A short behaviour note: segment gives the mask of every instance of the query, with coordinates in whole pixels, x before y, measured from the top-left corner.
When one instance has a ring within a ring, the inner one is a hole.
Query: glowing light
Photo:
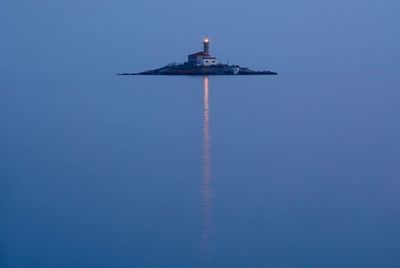
[[[205,37],[203,42],[205,43],[209,43],[209,40],[207,36]]]

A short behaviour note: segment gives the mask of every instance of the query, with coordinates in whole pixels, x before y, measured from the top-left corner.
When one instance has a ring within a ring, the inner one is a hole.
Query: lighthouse
[[[208,54],[209,56],[209,40],[207,35],[206,35],[203,41],[204,49],[204,54]]]
[[[194,65],[197,66],[209,67],[211,66],[218,65],[218,63],[217,58],[214,57],[209,54],[209,48],[210,42],[208,37],[207,34],[203,40],[203,51],[188,55],[188,64]]]

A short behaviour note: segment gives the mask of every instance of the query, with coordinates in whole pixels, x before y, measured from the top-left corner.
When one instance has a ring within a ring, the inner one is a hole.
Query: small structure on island
[[[222,64],[218,62],[217,58],[210,54],[210,41],[207,34],[203,40],[203,51],[188,55],[188,61],[181,64],[169,64],[161,68],[156,69],[142,72],[138,73],[123,73],[118,75],[277,75],[277,72],[265,71],[254,71],[247,68],[236,65]]]
[[[210,55],[209,51],[210,41],[208,37],[206,36],[203,41],[203,51],[188,55],[188,63],[193,65],[202,66],[209,66],[216,65],[218,64],[217,59],[217,58]]]

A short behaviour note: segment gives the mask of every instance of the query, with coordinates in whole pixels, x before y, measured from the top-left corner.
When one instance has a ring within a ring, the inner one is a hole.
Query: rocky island
[[[136,73],[122,73],[117,75],[277,75],[277,72],[267,71],[255,71],[248,68],[241,67],[238,65],[233,65],[218,63],[217,58],[210,55],[209,50],[210,42],[207,36],[203,39],[203,51],[188,55],[188,61],[184,63],[180,64],[169,64],[163,67],[157,69]]]

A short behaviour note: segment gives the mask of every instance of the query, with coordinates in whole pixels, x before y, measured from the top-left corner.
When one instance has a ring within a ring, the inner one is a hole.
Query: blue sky
[[[330,1],[302,0],[294,1],[263,0],[235,1],[195,1],[173,0],[168,1],[140,0],[95,1],[3,0],[0,4],[0,34],[3,40],[0,44],[1,58],[0,69],[2,76],[20,72],[29,72],[33,74],[62,73],[112,73],[138,71],[161,66],[170,62],[182,62],[189,53],[201,50],[203,35],[208,34],[212,42],[211,52],[223,61],[260,69],[270,69],[285,73],[297,72],[301,70],[314,71],[320,70],[329,71],[341,70],[354,71],[364,69],[369,72],[394,70],[400,59],[398,51],[400,44],[399,16],[400,2],[395,0],[377,1],[366,0]]]

